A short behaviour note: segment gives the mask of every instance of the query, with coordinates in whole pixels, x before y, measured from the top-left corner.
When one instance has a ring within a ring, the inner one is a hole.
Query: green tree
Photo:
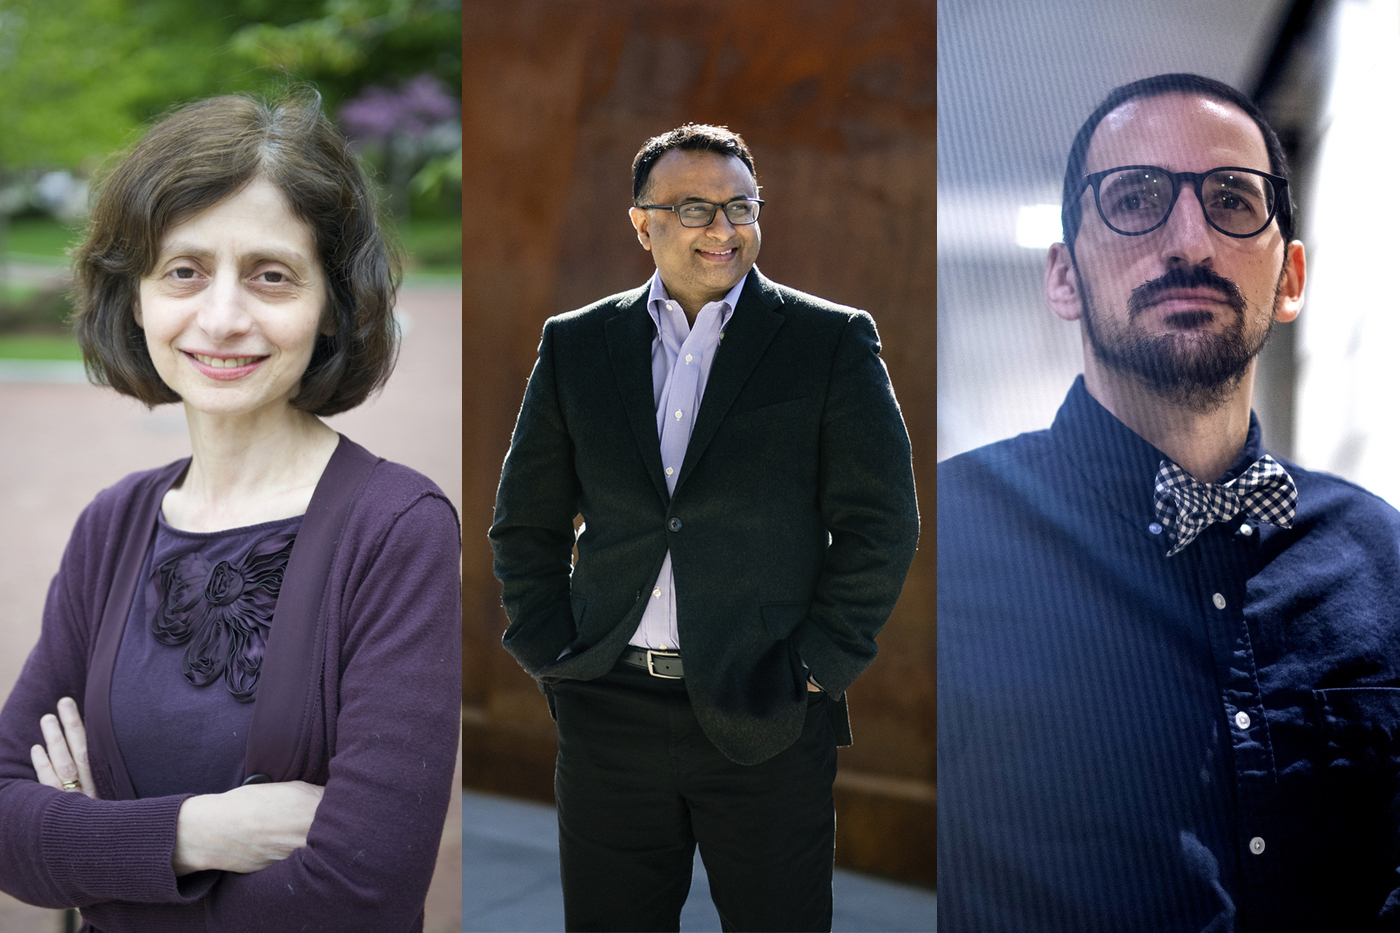
[[[460,87],[460,0],[68,0],[0,0],[0,121],[0,173],[34,165],[78,167],[130,143],[139,128],[173,105],[203,96],[240,91],[272,92],[298,81],[310,81],[324,94],[328,112],[367,83],[391,83],[428,70],[451,87]]]
[[[40,169],[68,168],[87,173],[111,153],[129,147],[156,116],[184,102],[221,93],[250,92],[272,94],[294,83],[310,82],[322,93],[327,114],[334,115],[340,103],[368,84],[394,85],[426,70],[454,89],[461,81],[461,0],[0,0],[0,235],[0,257],[8,215],[24,205],[15,181]]]

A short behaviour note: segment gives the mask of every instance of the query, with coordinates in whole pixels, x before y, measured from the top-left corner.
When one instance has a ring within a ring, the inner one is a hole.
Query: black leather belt
[[[619,662],[646,671],[653,676],[665,679],[683,679],[683,665],[679,653],[628,646],[619,658]]]

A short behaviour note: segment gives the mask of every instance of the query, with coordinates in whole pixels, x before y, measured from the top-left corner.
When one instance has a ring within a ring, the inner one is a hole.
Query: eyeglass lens
[[[1098,206],[1105,222],[1117,231],[1129,234],[1145,232],[1162,223],[1173,208],[1173,176],[1169,173],[1134,168],[1111,174],[1101,180],[1098,195]],[[1203,180],[1200,192],[1204,213],[1211,223],[1227,233],[1242,236],[1252,235],[1262,230],[1271,219],[1274,209],[1275,193],[1273,183],[1265,176],[1239,171],[1217,171]]]
[[[717,209],[722,207],[730,223],[737,225],[751,224],[757,221],[760,206],[756,201],[736,199],[719,206],[708,202],[693,202],[677,206],[676,212],[683,226],[692,227],[704,227],[712,223]]]

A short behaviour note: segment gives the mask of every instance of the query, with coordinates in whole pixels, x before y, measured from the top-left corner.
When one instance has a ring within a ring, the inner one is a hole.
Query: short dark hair
[[[329,335],[319,335],[292,406],[317,415],[331,415],[355,407],[386,381],[397,359],[398,329],[392,313],[400,270],[377,222],[377,199],[346,139],[321,112],[319,93],[302,88],[271,104],[243,96],[220,96],[183,106],[156,123],[103,180],[81,245],[74,251],[74,324],[90,379],[152,406],[181,399],[157,374],[134,314],[141,279],[154,268],[163,236],[171,228],[235,194],[257,178],[271,182],[310,229],[327,282]]]
[[[1189,73],[1168,73],[1145,78],[1113,89],[1090,115],[1080,128],[1071,147],[1063,183],[1062,204],[1062,224],[1064,241],[1072,252],[1082,219],[1081,196],[1088,150],[1097,127],[1106,116],[1128,101],[1171,93],[1182,93],[1206,97],[1235,106],[1249,116],[1261,131],[1268,155],[1270,173],[1288,179],[1289,169],[1286,156],[1279,138],[1254,102],[1232,86],[1211,78]],[[1285,243],[1292,239],[1296,215],[1290,193],[1288,210],[1276,214]]]
[[[689,123],[665,133],[648,139],[633,159],[633,190],[634,204],[640,205],[653,167],[664,154],[674,149],[689,151],[711,152],[740,159],[756,180],[756,173],[752,154],[741,136],[725,126]]]

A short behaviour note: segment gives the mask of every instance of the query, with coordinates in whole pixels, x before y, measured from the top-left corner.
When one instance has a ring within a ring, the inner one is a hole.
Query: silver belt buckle
[[[655,665],[655,656],[660,655],[663,657],[679,657],[679,655],[667,652],[664,652],[653,649],[646,649],[647,667],[648,673],[652,676],[664,679],[684,679],[682,675],[669,675],[657,671]]]

